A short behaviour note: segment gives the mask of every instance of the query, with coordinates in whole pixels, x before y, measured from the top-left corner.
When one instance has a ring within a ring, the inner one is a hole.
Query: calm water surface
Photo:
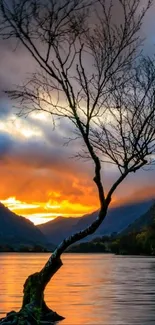
[[[46,300],[49,306],[60,314],[67,318],[58,324],[62,325],[83,325],[87,324],[92,325],[151,325],[155,324],[155,258],[149,257],[127,257],[97,254],[65,254],[63,257],[63,266],[58,272],[48,286],[46,292]],[[18,310],[21,304],[22,298],[22,289],[24,280],[29,274],[38,270],[42,267],[50,254],[38,254],[2,253],[0,256],[0,311],[1,317],[7,312],[11,310]]]

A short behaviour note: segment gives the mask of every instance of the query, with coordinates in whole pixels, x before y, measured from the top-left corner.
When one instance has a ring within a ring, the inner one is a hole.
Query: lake
[[[51,281],[47,288],[45,297],[46,301],[50,307],[61,315],[66,316],[65,320],[58,323],[61,325],[100,325],[153,325],[155,322],[155,258],[151,257],[144,257],[120,256],[97,254],[64,254],[62,258],[64,264]],[[49,256],[49,254],[42,254],[0,253],[0,317],[2,317],[6,312],[19,309],[21,305],[23,284],[28,275],[39,270],[44,264]]]

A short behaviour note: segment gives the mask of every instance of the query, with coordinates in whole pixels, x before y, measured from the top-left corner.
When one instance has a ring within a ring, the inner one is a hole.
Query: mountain
[[[47,239],[48,243],[52,241],[52,243],[57,244],[63,240],[66,236],[68,236],[76,231],[76,225],[78,221],[81,218],[75,218],[71,217],[67,218],[59,216],[53,220],[43,224],[37,226],[40,231],[44,234]]]
[[[119,233],[129,226],[131,224],[143,214],[148,211],[148,209],[152,206],[153,202],[152,198],[151,200],[149,200],[138,202],[128,204],[116,207],[109,209],[109,210],[106,217],[101,226],[96,233],[96,234],[101,235],[109,235],[113,233]]]
[[[92,235],[86,238],[87,241],[92,239],[97,236],[109,235],[115,232],[118,233],[125,229],[128,225],[132,223],[144,213],[149,209],[152,204],[153,200],[146,201],[128,204],[114,208],[110,208],[106,217],[102,224],[96,232]],[[77,231],[84,229],[86,227],[96,219],[98,213],[97,211],[90,214],[85,215],[79,218],[71,218],[59,217],[42,225],[38,225],[39,230],[45,235],[48,241],[57,244],[65,238],[65,237],[70,235]]]
[[[43,245],[47,243],[47,239],[45,237],[37,227],[35,227],[33,223],[27,219],[23,217],[19,216],[12,212],[1,203],[0,204],[0,244],[8,244],[12,246],[16,246],[30,244],[41,244]]]
[[[125,234],[129,233],[142,231],[143,229],[148,227],[149,226],[153,226],[151,225],[155,224],[155,203],[153,203],[146,213],[144,213],[137,219],[131,224],[123,231],[123,234]]]

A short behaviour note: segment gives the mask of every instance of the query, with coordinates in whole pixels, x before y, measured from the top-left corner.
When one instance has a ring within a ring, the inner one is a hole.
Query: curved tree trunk
[[[25,314],[25,313],[30,315],[30,318],[34,318],[38,324],[43,320],[56,321],[64,319],[65,318],[61,316],[54,312],[49,308],[47,306],[44,300],[44,291],[46,287],[47,284],[53,276],[59,269],[62,265],[62,262],[59,256],[55,258],[53,257],[50,264],[46,264],[43,269],[39,272],[33,274],[28,277],[25,282],[24,287],[23,294],[24,292],[23,298],[23,302],[22,307],[20,311],[20,313]]]
[[[21,310],[18,312],[13,312],[9,313],[6,317],[0,321],[0,324],[11,325],[27,325],[44,324],[44,321],[52,322],[57,321],[64,319],[64,318],[53,311],[47,306],[44,300],[44,291],[46,286],[53,276],[59,269],[63,265],[60,256],[69,246],[95,232],[105,218],[107,212],[108,202],[101,209],[97,218],[90,226],[83,230],[73,235],[62,241],[52,254],[47,262],[40,272],[35,273],[29,276],[26,280],[24,285],[23,296],[23,301]]]

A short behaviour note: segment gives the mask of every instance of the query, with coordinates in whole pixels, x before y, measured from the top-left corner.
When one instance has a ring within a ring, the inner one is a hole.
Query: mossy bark
[[[23,294],[24,292],[22,308],[21,310],[27,310],[32,316],[32,313],[39,323],[39,320],[43,320],[48,319],[51,321],[56,321],[61,320],[64,318],[55,312],[54,312],[48,307],[47,306],[44,300],[44,291],[46,287],[47,284],[54,275],[62,265],[62,261],[59,257],[55,258],[54,255],[50,263],[46,264],[42,270],[29,276],[25,282],[24,287]]]

